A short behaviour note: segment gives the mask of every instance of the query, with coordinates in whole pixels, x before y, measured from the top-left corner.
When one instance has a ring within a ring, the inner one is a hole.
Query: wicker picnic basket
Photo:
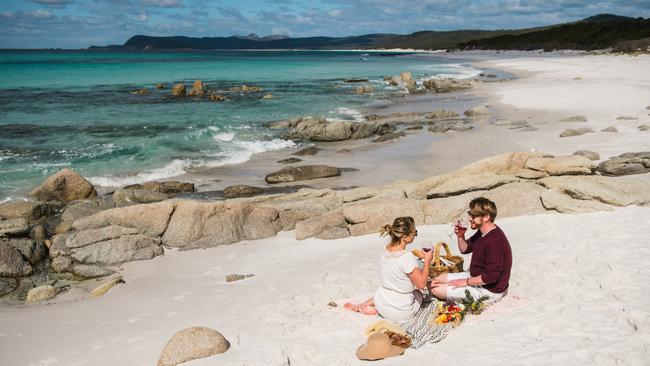
[[[444,242],[440,242],[435,245],[434,254],[434,259],[430,266],[429,276],[433,278],[443,273],[457,273],[463,271],[463,267],[464,261],[461,256],[454,256],[451,252],[449,246]],[[440,252],[440,247],[444,247],[446,255],[442,257],[453,264],[451,265],[447,265],[441,261]]]

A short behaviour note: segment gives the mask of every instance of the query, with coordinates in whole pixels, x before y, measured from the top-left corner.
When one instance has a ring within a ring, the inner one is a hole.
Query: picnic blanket
[[[445,338],[448,332],[453,327],[449,324],[439,325],[435,323],[434,319],[437,313],[436,308],[439,301],[434,298],[432,301],[424,305],[416,314],[414,318],[402,324],[401,323],[401,328],[408,334],[411,339],[411,346],[408,348],[417,349],[427,343],[436,343]]]

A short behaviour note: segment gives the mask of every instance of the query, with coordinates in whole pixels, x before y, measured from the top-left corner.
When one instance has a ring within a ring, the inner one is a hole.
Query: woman
[[[404,249],[412,242],[418,234],[412,217],[397,217],[391,225],[387,225],[382,228],[381,236],[389,235],[391,239],[390,243],[382,250],[380,264],[381,286],[372,298],[361,304],[357,305],[348,303],[343,306],[347,309],[370,315],[377,314],[393,322],[402,322],[412,319],[419,309],[422,302],[422,296],[419,290],[425,288],[428,278],[430,265],[433,255],[431,251],[424,252],[424,266],[421,270],[418,265],[417,257]]]

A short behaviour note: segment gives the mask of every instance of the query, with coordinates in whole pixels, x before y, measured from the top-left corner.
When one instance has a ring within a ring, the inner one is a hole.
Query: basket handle
[[[451,252],[448,245],[444,242],[440,241],[442,242],[438,242],[435,246],[435,251],[434,258],[435,266],[438,267],[440,266],[440,247],[444,247],[446,254],[445,258],[446,257],[448,257],[452,256]]]

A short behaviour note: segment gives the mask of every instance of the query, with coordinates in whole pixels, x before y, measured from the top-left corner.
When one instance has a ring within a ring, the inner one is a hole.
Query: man
[[[512,263],[511,247],[504,233],[494,222],[497,215],[497,209],[495,203],[484,197],[477,197],[470,202],[468,214],[471,229],[478,231],[467,240],[465,238],[466,227],[461,226],[460,222],[455,225],[454,232],[456,234],[458,247],[461,253],[472,253],[469,272],[442,274],[431,281],[431,290],[433,295],[440,299],[448,299],[457,300],[465,298],[465,290],[469,290],[471,295],[476,299],[488,295],[487,303],[493,303],[498,301],[507,293]]]

